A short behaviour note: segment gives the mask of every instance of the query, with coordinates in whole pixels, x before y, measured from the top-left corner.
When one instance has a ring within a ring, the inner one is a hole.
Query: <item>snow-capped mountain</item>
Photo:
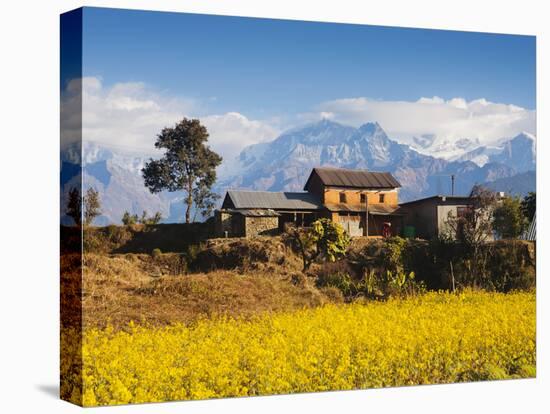
[[[182,193],[172,193],[164,192],[157,194],[152,194],[144,185],[141,175],[141,170],[149,158],[145,156],[126,152],[85,141],[82,145],[81,157],[74,155],[80,153],[80,146],[74,146],[66,149],[62,153],[62,166],[61,175],[62,195],[61,202],[62,208],[67,204],[69,190],[74,187],[80,187],[80,180],[84,193],[90,186],[99,192],[101,203],[101,215],[95,219],[94,224],[101,225],[112,223],[119,223],[125,211],[140,215],[145,210],[150,214],[160,211],[163,217],[170,221],[177,221],[178,217],[174,215],[184,208],[181,200]],[[82,176],[78,175],[80,164],[74,163],[82,158]],[[182,204],[180,209],[177,204]]]
[[[506,191],[534,191],[534,174],[520,174],[535,169],[535,138],[528,134],[521,134],[511,139],[500,141],[498,146],[480,146],[470,149],[476,140],[465,141],[457,144],[466,148],[453,161],[424,154],[389,137],[378,123],[369,123],[356,128],[325,120],[287,131],[271,142],[245,147],[236,159],[225,161],[218,171],[218,180],[214,189],[221,195],[229,188],[280,191],[301,191],[312,167],[329,166],[366,169],[391,172],[401,182],[400,200],[405,201],[436,194],[451,194],[450,174],[455,175],[455,194],[467,194],[475,183],[495,183]],[[84,190],[91,186],[99,191],[102,204],[102,216],[95,220],[95,224],[119,223],[124,212],[139,214],[146,209],[150,214],[160,210],[166,222],[182,221],[184,214],[183,196],[182,192],[151,194],[144,184],[140,171],[149,157],[114,147],[107,147],[90,142],[84,142],[82,148],[75,146],[63,149],[61,174],[62,194],[62,206],[66,206],[68,190],[73,187],[79,187],[81,178]],[[79,175],[81,158],[83,162],[82,176]],[[429,142],[431,137],[423,137]]]
[[[499,178],[509,177],[523,170],[523,162],[516,168],[517,156],[505,158],[497,151],[500,158],[489,158],[480,165],[474,162],[476,154],[469,154],[473,159],[448,160],[427,155],[389,138],[379,123],[368,123],[356,129],[333,122],[325,120],[286,132],[270,143],[261,144],[260,150],[254,147],[245,148],[239,158],[241,163],[237,174],[221,177],[217,188],[245,188],[258,190],[287,191],[300,191],[313,166],[334,166],[389,171],[393,173],[403,186],[401,193],[401,200],[408,200],[423,196],[439,193],[450,193],[450,174],[457,176],[455,193],[467,193],[475,183],[489,182]],[[462,156],[473,146],[479,143],[475,140],[464,140],[454,144],[463,148]],[[518,144],[514,141],[508,154],[515,154]]]
[[[536,138],[532,135],[524,132],[510,139],[502,140],[494,146],[480,146],[456,158],[457,161],[464,161],[468,160],[476,163],[477,165],[482,166],[490,162],[501,163],[512,166],[519,172],[525,172],[535,169],[536,157]]]

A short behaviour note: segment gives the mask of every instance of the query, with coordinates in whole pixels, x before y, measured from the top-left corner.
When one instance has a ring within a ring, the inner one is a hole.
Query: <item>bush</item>
[[[162,255],[162,251],[158,248],[154,248],[156,249],[153,249],[151,254],[153,258],[157,258],[161,256]]]
[[[94,252],[105,253],[109,252],[115,248],[128,242],[132,237],[132,232],[127,228],[114,225],[108,225],[110,226],[93,228],[94,227],[88,227],[83,230],[83,250],[86,252]]]
[[[306,229],[293,227],[288,228],[287,238],[289,238],[295,250],[297,250],[301,256],[303,261],[303,272],[307,271],[310,267],[312,263],[319,259],[323,259],[330,262],[334,262],[345,255],[350,242],[350,238],[341,225],[329,219],[323,218],[317,220],[312,223],[312,227]]]
[[[332,263],[327,263],[319,269],[316,282],[318,288],[324,288],[331,287],[340,290],[344,298],[349,301],[362,297],[372,299],[387,299],[391,297],[400,297],[413,295],[426,292],[426,287],[424,281],[417,281],[414,272],[406,272],[402,270],[390,270],[386,268],[381,268],[375,269],[364,268],[359,272],[347,261]]]
[[[532,242],[516,240],[505,240],[483,243],[476,256],[484,258],[476,263],[482,267],[476,268],[477,272],[472,272],[473,268],[471,251],[468,246],[455,240],[445,238],[435,239],[429,242],[416,240],[406,240],[396,237],[384,240],[369,240],[366,244],[350,249],[347,256],[349,262],[353,263],[356,280],[365,279],[368,296],[375,297],[385,297],[397,294],[401,291],[410,292],[427,289],[434,290],[452,290],[453,286],[457,290],[471,287],[501,292],[507,292],[513,290],[528,290],[535,287],[535,246]],[[412,271],[415,278],[409,277]],[[406,282],[400,286],[404,277]]]

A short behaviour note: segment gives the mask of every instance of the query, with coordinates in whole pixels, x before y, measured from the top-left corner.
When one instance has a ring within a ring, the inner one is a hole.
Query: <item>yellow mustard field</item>
[[[83,336],[83,395],[76,386],[71,397],[87,406],[177,400],[380,387],[526,377],[535,377],[535,293],[501,293],[467,292],[462,294],[434,293],[407,299],[362,304],[332,305],[287,313],[265,314],[251,320],[219,319],[202,320],[190,326],[151,327],[132,325],[125,331],[88,329]]]

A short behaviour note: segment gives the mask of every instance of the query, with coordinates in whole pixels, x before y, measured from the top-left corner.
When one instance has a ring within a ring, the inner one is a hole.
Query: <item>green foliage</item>
[[[484,243],[480,248],[479,256],[484,258],[482,265],[476,272],[472,272],[472,260],[471,251],[464,244],[452,240],[436,239],[427,244],[428,261],[414,266],[426,281],[429,287],[433,289],[452,289],[454,279],[455,288],[460,290],[465,288],[472,287],[501,292],[507,292],[513,290],[528,290],[535,287],[535,257],[534,244],[530,242],[517,240],[505,240]]]
[[[521,209],[524,216],[529,222],[532,220],[535,214],[536,210],[536,192],[529,192],[524,198],[521,202]]]
[[[69,191],[69,198],[67,203],[66,214],[74,220],[76,226],[80,226],[82,222],[82,201],[79,190],[74,187]]]
[[[377,271],[373,269],[366,269],[360,279],[354,272],[348,272],[345,266],[341,270],[331,271],[323,270],[319,272],[316,282],[318,288],[334,287],[340,290],[345,299],[349,301],[361,297],[376,299],[386,299],[392,297],[401,297],[425,292],[426,288],[424,282],[415,280],[415,272],[393,272],[389,270],[383,271]]]
[[[84,208],[84,223],[86,226],[91,225],[94,219],[101,214],[101,205],[98,191],[91,187],[89,187],[85,195],[83,200]]]
[[[215,200],[220,197],[210,190],[216,179],[216,167],[220,165],[222,158],[207,146],[207,142],[209,135],[206,128],[196,119],[189,119],[185,118],[172,128],[164,128],[158,136],[155,145],[157,149],[165,150],[163,157],[156,160],[150,159],[142,170],[145,185],[153,194],[166,190],[171,192],[182,191],[186,192],[185,202],[187,206],[185,220],[187,224],[191,222],[191,210],[194,205],[202,211],[203,215],[211,213]]]
[[[162,216],[160,212],[156,212],[153,216],[149,216],[146,210],[144,210],[140,218],[136,213],[132,215],[126,210],[122,218],[122,223],[127,226],[133,225],[138,223],[146,225],[156,225],[162,220]]]
[[[346,250],[349,245],[350,241],[349,237],[341,225],[329,219],[318,219],[313,223],[309,235],[313,243],[315,243],[322,255],[332,262],[345,255]]]
[[[153,249],[151,255],[153,258],[157,258],[161,256],[162,255],[162,251],[158,248],[154,248],[156,249]]]
[[[355,281],[353,277],[348,273],[344,271],[338,271],[335,273],[321,274],[317,279],[316,283],[318,287],[322,288],[327,287],[332,287],[336,288],[342,292],[343,296],[347,299],[349,299],[357,295],[361,290],[361,285]]]
[[[493,215],[493,228],[501,238],[510,239],[519,237],[525,229],[527,225],[527,220],[522,211],[522,206],[519,197],[505,197],[495,209]]]
[[[329,219],[324,218],[316,220],[309,229],[294,228],[288,229],[303,259],[303,271],[308,270],[312,263],[319,258],[323,258],[330,262],[334,262],[345,255],[347,247],[349,246],[350,241],[349,237],[341,225]]]
[[[399,273],[403,273],[404,269],[405,253],[407,245],[407,240],[398,236],[384,239],[384,247],[381,252],[381,259],[383,267],[392,272]]]
[[[382,240],[370,240],[364,244],[349,249],[346,261],[353,265],[343,270],[352,275],[355,281],[364,283],[364,296],[378,298],[406,294],[425,289],[436,290],[461,290],[472,287],[501,292],[508,292],[512,290],[528,290],[535,287],[535,247],[533,242],[514,240],[502,240],[494,242],[487,242],[480,246],[478,255],[484,259],[476,272],[472,272],[473,262],[470,247],[454,239],[435,239],[429,242],[418,240],[407,240],[394,238]],[[318,273],[336,273],[342,269],[325,266]]]
[[[153,216],[148,216],[148,215],[147,211],[143,210],[142,215],[138,221],[142,224],[149,225],[153,225],[157,224],[161,221],[162,217],[161,213],[157,211]]]
[[[137,214],[132,215],[127,211],[125,211],[123,216],[122,219],[122,223],[126,226],[128,226],[136,224],[138,220],[138,218]]]

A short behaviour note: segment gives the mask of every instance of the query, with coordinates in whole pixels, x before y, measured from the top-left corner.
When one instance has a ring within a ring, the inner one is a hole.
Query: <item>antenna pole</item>
[[[368,220],[369,222],[368,213],[368,192],[369,191],[365,192],[365,236],[368,237]]]
[[[451,176],[452,191],[451,192],[454,197],[455,181],[455,176],[453,173]]]

